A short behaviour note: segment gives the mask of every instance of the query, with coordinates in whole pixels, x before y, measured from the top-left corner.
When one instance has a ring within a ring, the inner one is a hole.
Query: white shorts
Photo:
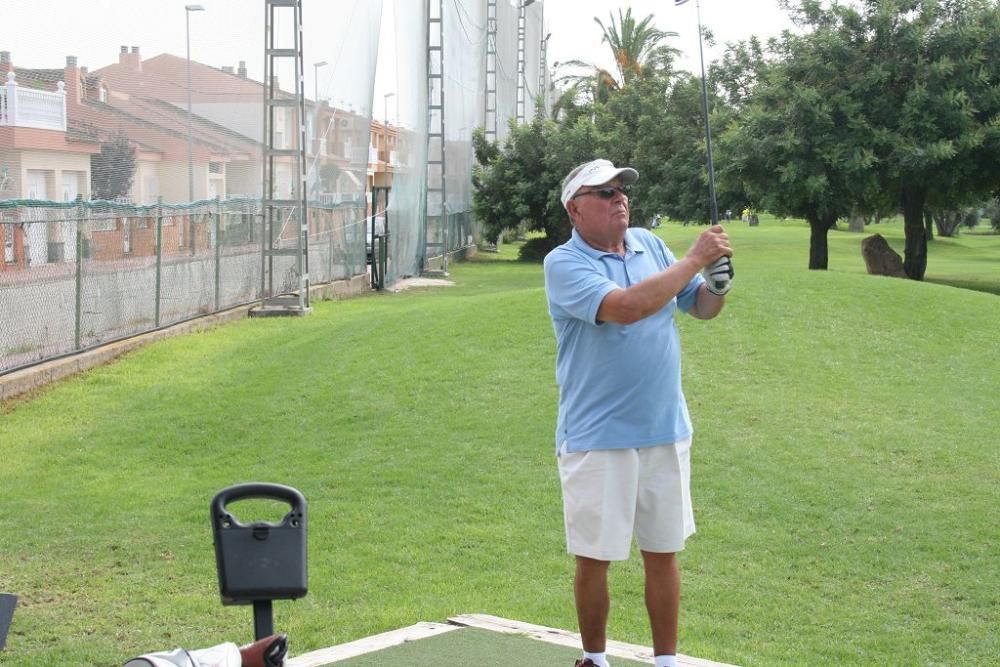
[[[571,453],[565,451],[565,444],[559,449],[558,464],[562,487],[567,546],[570,554],[604,561],[627,560],[634,533],[640,550],[658,553],[674,553],[682,550],[686,539],[696,531],[690,495],[690,456],[691,438],[676,442],[647,448],[594,451]]]

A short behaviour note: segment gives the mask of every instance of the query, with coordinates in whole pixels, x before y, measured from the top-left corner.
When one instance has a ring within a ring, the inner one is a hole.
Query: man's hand
[[[734,271],[731,259],[727,256],[721,256],[716,260],[709,264],[703,271],[707,289],[712,293],[719,296],[723,296],[729,292],[731,288],[731,282],[734,275]]]

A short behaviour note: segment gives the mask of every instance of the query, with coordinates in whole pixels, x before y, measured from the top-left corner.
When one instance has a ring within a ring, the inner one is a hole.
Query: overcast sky
[[[67,55],[77,56],[79,64],[94,70],[117,61],[120,45],[139,46],[144,59],[165,52],[185,56],[185,0],[0,0],[0,50],[10,51],[17,67],[62,68]],[[681,66],[696,73],[699,67],[696,8],[696,0],[676,8],[672,0],[543,0],[546,29],[550,32],[549,63],[580,59],[611,67],[607,47],[600,44],[601,31],[592,19],[597,15],[607,24],[609,15],[630,6],[637,17],[653,14],[658,29],[679,33],[670,43],[683,52]],[[394,3],[425,0],[303,0],[303,15],[308,27],[306,45],[307,95],[313,95],[311,64],[325,60],[333,65],[319,70],[320,89],[338,86],[341,79],[350,74],[345,50],[337,47],[343,35],[358,44],[360,34],[377,21],[377,7],[383,4],[385,13],[380,64],[373,105],[377,115],[382,115],[383,95],[396,87],[395,63],[383,56],[396,38],[392,20]],[[194,60],[218,67],[246,60],[252,77],[261,77],[263,37],[263,0],[200,0],[206,11],[190,13],[191,56]],[[725,43],[744,39],[753,34],[766,38],[792,26],[776,0],[700,0],[702,23],[715,34],[717,46],[706,45],[706,64],[720,55]],[[354,7],[350,17],[343,17],[343,7]]]

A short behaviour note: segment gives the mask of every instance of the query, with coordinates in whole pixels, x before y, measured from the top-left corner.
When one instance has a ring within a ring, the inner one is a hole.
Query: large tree
[[[924,209],[934,201],[946,206],[986,197],[1000,179],[1000,96],[997,92],[1000,87],[1000,8],[991,0],[866,0],[855,7],[804,0],[796,13],[801,24],[812,31],[810,36],[834,33],[854,54],[848,69],[850,95],[869,139],[862,146],[870,150],[877,162],[880,190],[897,201],[903,212],[906,238],[904,268],[909,278],[922,280],[927,266],[927,229]]]
[[[135,150],[125,132],[117,132],[102,143],[100,153],[91,156],[91,172],[92,178],[91,189],[93,196],[99,199],[114,200],[129,197],[136,169]]]
[[[859,57],[837,27],[827,24],[804,36],[785,33],[780,40],[770,42],[775,55],[769,60],[756,42],[735,46],[716,73],[728,94],[737,98],[740,105],[720,138],[720,180],[731,185],[738,182],[747,192],[755,205],[776,214],[806,218],[811,230],[808,268],[822,270],[828,268],[827,234],[837,221],[874,195],[875,157],[867,147],[868,139],[860,102],[855,97],[852,78]]]

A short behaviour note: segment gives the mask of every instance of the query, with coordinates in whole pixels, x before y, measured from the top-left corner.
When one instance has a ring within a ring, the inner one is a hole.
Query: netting
[[[473,244],[474,231],[471,222],[472,194],[471,179],[474,156],[471,139],[473,130],[482,124],[485,111],[485,102],[486,12],[485,3],[480,0],[444,0],[444,84],[446,108],[444,115],[444,135],[446,156],[445,185],[445,209],[441,218],[427,221],[428,237],[438,230],[440,240],[449,252]],[[441,226],[435,231],[435,223]]]
[[[429,269],[431,257],[456,252],[474,241],[477,229],[471,214],[472,132],[486,116],[487,0],[395,0],[389,4],[392,40],[380,55],[396,60],[392,92],[375,96],[385,118],[372,122],[383,0],[302,0],[302,40],[297,42],[294,15],[276,8],[267,22],[266,0],[215,0],[202,6],[110,0],[104,4],[66,3],[55,23],[28,3],[5,3],[3,20],[19,30],[5,34],[0,64],[0,372],[279,293],[299,291],[306,275],[312,284],[363,277],[368,269],[367,237],[373,225],[388,235],[385,285]],[[506,137],[508,119],[517,116],[518,6],[516,0],[496,0],[496,137]],[[529,121],[538,91],[542,2],[527,7],[524,96]],[[265,62],[266,24],[277,50],[301,50],[301,59],[280,55]],[[430,47],[437,43],[445,69],[429,87]],[[372,210],[370,195],[377,188],[391,188],[388,210]],[[428,178],[431,162],[443,153],[445,168]],[[298,195],[308,200],[307,216],[299,217]],[[294,249],[307,246],[304,273]],[[52,62],[54,45],[62,45],[64,62]],[[435,14],[443,19],[432,31],[428,19]],[[432,113],[435,97],[445,108]]]
[[[525,8],[524,79],[525,92],[524,97],[524,122],[530,122],[535,115],[537,98],[540,93],[539,86],[539,75],[541,64],[541,41],[544,36],[542,33],[543,3],[535,3]]]
[[[397,141],[401,157],[393,175],[389,207],[389,260],[386,267],[386,282],[392,284],[400,278],[419,274],[422,268],[424,236],[423,232],[427,149],[427,49],[429,28],[427,3],[403,0],[393,2],[394,19],[396,76],[395,91],[398,111],[397,124]]]
[[[496,66],[497,122],[497,137],[502,145],[509,132],[509,119],[516,117],[517,109],[518,65],[518,26],[519,14],[516,2],[509,0],[498,0],[497,5]]]

